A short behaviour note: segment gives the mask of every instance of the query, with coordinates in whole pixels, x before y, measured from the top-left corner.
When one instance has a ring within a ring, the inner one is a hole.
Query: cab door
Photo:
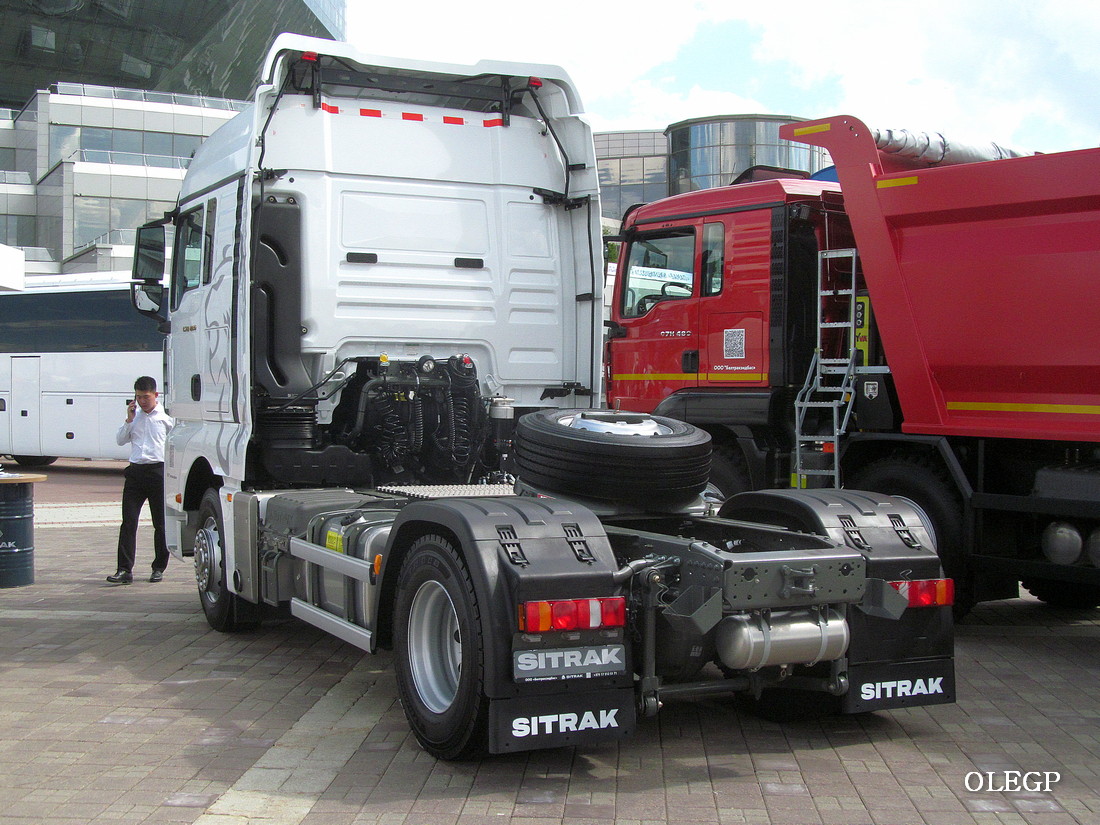
[[[698,295],[699,254],[696,225],[687,224],[637,235],[628,243],[617,274],[607,355],[609,366],[608,400],[611,406],[625,410],[651,412],[667,395],[697,385],[699,372]]]
[[[699,386],[732,391],[769,385],[769,331],[767,322],[771,289],[772,245],[771,212],[765,209],[730,213],[702,226],[702,296],[699,301],[700,355]]]

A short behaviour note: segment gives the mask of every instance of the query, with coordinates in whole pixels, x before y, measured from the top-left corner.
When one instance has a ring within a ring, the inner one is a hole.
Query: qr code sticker
[[[725,329],[723,336],[723,359],[745,359],[745,329]]]

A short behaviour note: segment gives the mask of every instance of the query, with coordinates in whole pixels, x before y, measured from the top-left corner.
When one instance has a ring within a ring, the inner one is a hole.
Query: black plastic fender
[[[874,593],[892,593],[887,582],[938,579],[944,577],[930,528],[922,511],[910,499],[871,492],[841,489],[779,489],[738,494],[725,501],[718,515],[725,518],[768,523],[804,532],[818,533],[860,551],[866,560],[866,577],[879,583],[879,588],[869,587],[864,606],[847,612],[852,635],[848,653],[849,664],[899,662],[950,658],[953,654],[953,621],[950,607],[909,608],[896,618],[888,618],[874,601]]]
[[[490,698],[504,698],[531,691],[518,689],[512,678],[512,639],[518,631],[518,605],[526,600],[567,599],[621,595],[623,589],[612,580],[617,565],[601,521],[588,509],[575,503],[552,498],[515,497],[447,498],[411,502],[398,514],[391,536],[391,548],[407,547],[417,536],[438,532],[454,537],[471,575],[480,610],[485,654],[485,690]]]

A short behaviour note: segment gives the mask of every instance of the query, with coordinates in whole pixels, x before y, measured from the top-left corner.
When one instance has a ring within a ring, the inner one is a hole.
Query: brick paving
[[[1025,599],[980,606],[958,632],[958,704],[786,725],[768,724],[721,700],[670,703],[629,741],[587,750],[562,749],[461,764],[439,763],[422,752],[409,733],[398,703],[388,655],[368,656],[294,620],[267,623],[259,632],[225,636],[209,629],[200,612],[189,565],[173,560],[162,583],[111,587],[103,579],[113,568],[115,532],[111,510],[85,508],[73,529],[55,524],[71,513],[44,510],[36,528],[35,584],[0,592],[0,823],[198,823],[202,825],[550,825],[647,825],[659,823],[783,825],[1098,825],[1100,815],[1100,615],[1052,610]],[[1001,788],[1006,771],[1058,771],[1062,778],[1048,791],[967,791],[967,774],[990,771]],[[151,559],[151,536],[144,526],[139,547],[139,575]]]

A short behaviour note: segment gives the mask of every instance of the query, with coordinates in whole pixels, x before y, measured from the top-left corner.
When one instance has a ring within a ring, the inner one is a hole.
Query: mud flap
[[[888,663],[851,665],[848,671],[850,689],[842,700],[842,713],[856,713],[899,708],[951,703],[956,701],[954,662],[949,658]]]
[[[490,738],[489,751],[496,754],[563,746],[576,746],[618,740],[634,732],[636,725],[634,691],[629,688],[604,691],[555,695],[537,695],[491,701],[489,712]]]

